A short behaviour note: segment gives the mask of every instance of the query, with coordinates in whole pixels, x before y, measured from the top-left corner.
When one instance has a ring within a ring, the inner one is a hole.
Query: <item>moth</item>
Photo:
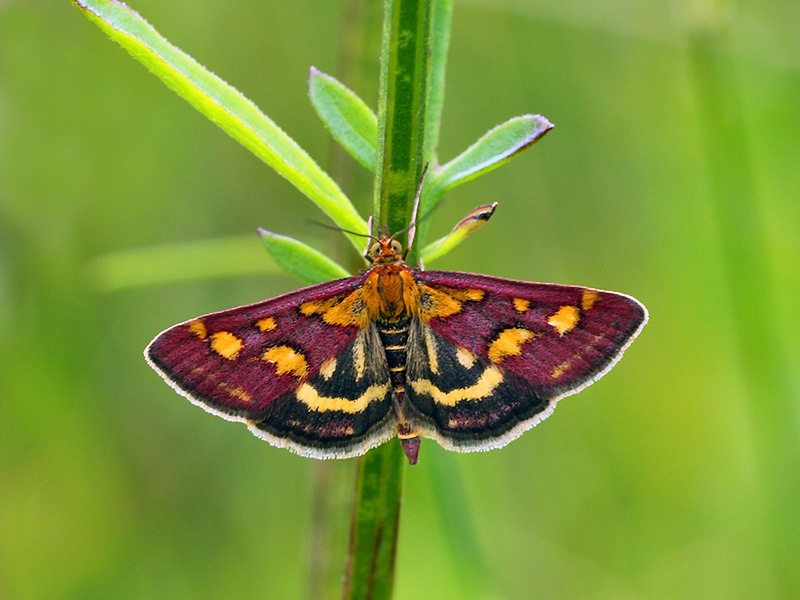
[[[265,301],[194,318],[161,332],[145,349],[146,361],[180,394],[207,411],[232,421],[244,422],[257,437],[303,456],[325,459],[355,457],[397,436],[411,464],[417,463],[421,437],[432,438],[449,451],[470,452],[501,448],[550,415],[559,399],[578,392],[609,372],[649,318],[645,306],[629,295],[584,287],[517,281],[470,273],[422,270],[405,265],[403,249],[395,237],[387,234],[375,238],[366,255],[372,266],[363,274],[314,285]]]

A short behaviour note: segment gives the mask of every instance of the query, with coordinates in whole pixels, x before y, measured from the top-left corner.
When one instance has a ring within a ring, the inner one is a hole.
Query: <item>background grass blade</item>
[[[184,282],[235,277],[258,274],[278,274],[278,266],[258,248],[254,235],[249,235],[116,251],[95,257],[86,265],[86,276],[93,289],[102,292],[110,292]]]
[[[720,246],[723,275],[728,288],[725,297],[733,316],[733,338],[736,344],[735,355],[739,363],[737,375],[746,397],[746,409],[751,418],[755,451],[761,465],[760,480],[763,487],[773,493],[759,495],[756,513],[764,516],[766,548],[780,597],[793,597],[800,589],[800,574],[796,567],[796,552],[787,551],[795,541],[800,530],[800,514],[796,509],[796,500],[800,495],[800,478],[786,475],[800,471],[800,438],[797,419],[787,419],[786,415],[797,410],[798,389],[792,380],[796,368],[765,323],[770,323],[782,312],[776,302],[778,285],[769,269],[762,268],[769,263],[769,250],[774,241],[764,236],[763,215],[758,204],[759,189],[754,177],[754,149],[742,131],[745,104],[730,76],[725,73],[723,56],[728,53],[723,32],[715,26],[703,26],[692,32],[689,46],[692,72],[711,189],[712,204]]]

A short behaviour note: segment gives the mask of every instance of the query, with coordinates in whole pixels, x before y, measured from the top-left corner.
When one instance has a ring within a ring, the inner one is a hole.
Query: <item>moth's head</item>
[[[373,244],[370,248],[368,254],[368,258],[375,264],[387,265],[388,264],[396,264],[403,261],[403,249],[401,244],[392,237],[383,237]]]

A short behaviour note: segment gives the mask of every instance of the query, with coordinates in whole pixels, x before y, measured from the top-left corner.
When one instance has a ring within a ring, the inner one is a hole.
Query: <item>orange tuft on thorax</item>
[[[417,311],[418,287],[411,272],[403,263],[390,265],[378,265],[374,267],[364,283],[363,290],[363,299],[368,309],[370,316],[381,320],[397,320],[413,316]]]

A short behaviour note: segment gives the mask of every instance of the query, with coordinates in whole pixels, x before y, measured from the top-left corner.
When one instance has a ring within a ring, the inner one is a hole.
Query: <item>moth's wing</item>
[[[416,273],[420,291],[420,317],[410,331],[407,368],[407,398],[427,426],[426,435],[437,439],[446,448],[463,451],[483,450],[503,446],[549,415],[558,400],[588,386],[609,371],[648,320],[644,305],[628,295],[575,286],[523,282],[466,273],[430,271]]]
[[[207,411],[229,420],[245,422],[254,434],[276,446],[287,448],[301,455],[319,458],[340,458],[358,455],[392,437],[394,412],[388,367],[375,326],[368,320],[360,298],[363,276],[338,280],[309,287],[266,301],[199,317],[165,330],[150,343],[145,351],[146,360],[174,389]]]

